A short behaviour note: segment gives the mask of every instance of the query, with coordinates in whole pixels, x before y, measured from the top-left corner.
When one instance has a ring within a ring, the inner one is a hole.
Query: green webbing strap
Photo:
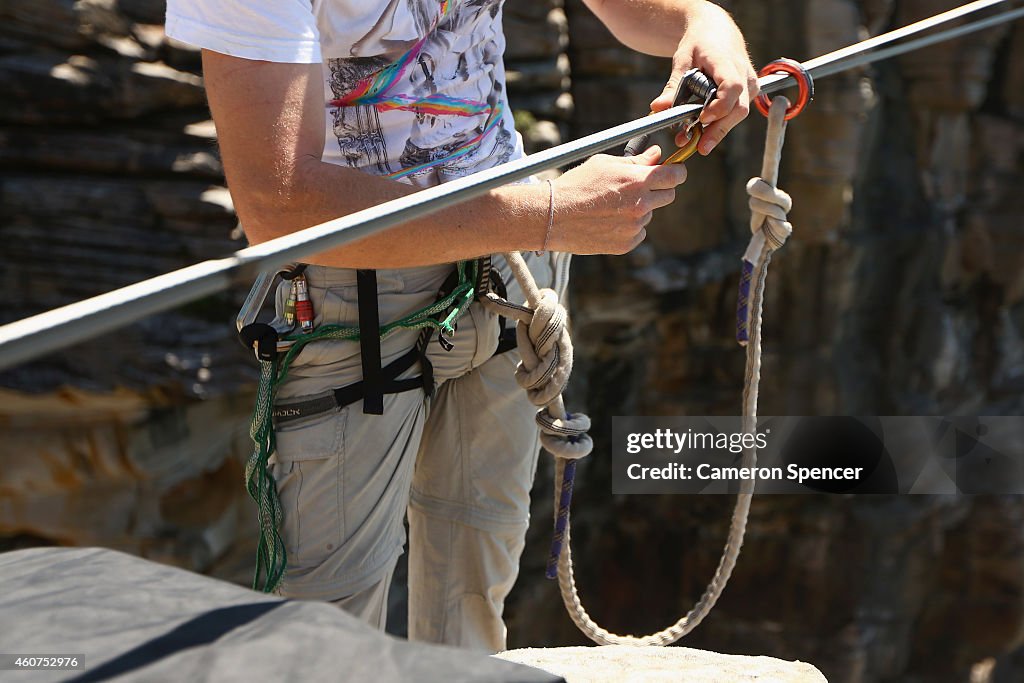
[[[291,363],[306,344],[319,340],[358,340],[359,326],[324,325],[308,334],[294,334],[283,338],[293,343],[283,357],[270,361],[260,361],[260,375],[257,397],[250,429],[255,448],[246,465],[246,486],[249,494],[256,503],[260,530],[253,589],[269,593],[280,588],[287,565],[287,555],[279,530],[282,519],[282,511],[274,480],[268,469],[269,456],[275,451],[275,436],[272,419],[272,410],[277,388],[285,380]],[[380,328],[380,337],[384,338],[398,329],[421,329],[429,327],[451,336],[455,333],[454,324],[465,312],[474,299],[477,262],[461,262],[457,265],[458,283],[450,294],[422,309]],[[449,311],[443,319],[437,320],[436,315]]]

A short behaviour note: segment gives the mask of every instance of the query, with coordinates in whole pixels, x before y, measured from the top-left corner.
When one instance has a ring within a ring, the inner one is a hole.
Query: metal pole
[[[271,270],[308,255],[335,248],[480,195],[493,188],[528,177],[539,172],[571,163],[643,134],[654,132],[678,124],[698,111],[701,105],[683,105],[602,131],[556,147],[291,234],[238,251],[226,258],[207,261],[0,327],[0,370],[107,332],[144,317],[225,290],[238,281],[253,280],[261,270]],[[1024,16],[1024,7],[1009,11],[965,25],[882,49],[875,48],[988,8],[1011,3],[1015,0],[980,0],[803,63],[815,79],[970,33]],[[771,93],[796,84],[790,76],[770,75],[758,80],[762,92]]]
[[[958,37],[1024,16],[1024,8],[1008,11],[971,23],[881,49],[875,49],[893,42],[996,6],[1014,4],[1017,0],[978,0],[964,5],[801,63],[814,79],[818,79],[864,65],[896,56],[940,42]],[[767,94],[796,85],[795,79],[787,75],[771,75],[759,79],[760,91]]]
[[[104,333],[144,317],[229,288],[233,283],[254,279],[260,271],[274,269],[307,256],[346,244],[483,194],[489,190],[590,156],[640,134],[649,133],[680,123],[700,110],[701,105],[680,106],[608,129],[550,149],[293,233],[238,251],[226,258],[206,261],[0,327],[0,370]]]

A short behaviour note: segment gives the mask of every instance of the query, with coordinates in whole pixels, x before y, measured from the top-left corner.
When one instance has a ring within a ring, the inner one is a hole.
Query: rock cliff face
[[[780,185],[794,196],[794,236],[772,264],[766,317],[761,414],[1018,414],[1022,407],[1023,195],[1016,190],[1024,174],[1024,25],[1004,27],[819,83],[816,101],[789,128]],[[161,0],[5,0],[0,12],[0,225],[5,322],[233,250],[242,244],[217,157],[195,52],[165,39]],[[254,371],[229,324],[243,292],[231,292],[156,317],[0,376],[0,548],[42,543],[103,544],[244,581],[254,528],[239,474]],[[658,214],[647,243],[628,257],[576,259],[572,294],[578,363],[569,403],[586,407],[596,422],[596,454],[581,466],[574,527],[581,591],[594,617],[617,632],[652,631],[675,619],[700,594],[717,561],[732,500],[725,498],[610,496],[608,442],[612,415],[731,414],[738,410],[743,357],[731,337],[738,261],[748,233],[743,183],[758,171],[764,125],[755,113],[710,157],[689,162],[690,178],[674,205]],[[686,645],[813,662],[832,681],[964,681],[974,663],[994,657],[993,680],[1019,680],[1024,617],[1024,504],[1017,498],[774,497],[756,498],[743,556],[721,603]],[[640,56],[618,45],[578,0],[525,0],[507,3],[509,91],[528,144],[534,150],[644,114],[668,75],[668,60]],[[755,64],[780,56],[807,58],[946,8],[936,0],[734,0],[726,4],[748,36]],[[579,643],[552,585],[540,581],[549,521],[550,474],[536,489],[537,510],[520,582],[508,604],[513,646]]]
[[[0,110],[0,233],[4,242],[2,276],[4,322],[90,296],[242,247],[216,151],[215,135],[205,103],[197,53],[172,44],[163,34],[163,2],[142,0],[13,0],[0,4],[0,89],[5,95]],[[230,333],[232,294],[153,317],[93,341],[4,373],[0,417],[5,444],[0,449],[0,544],[9,548],[48,542],[107,545],[204,571],[213,568],[251,527],[240,489],[240,457],[247,449],[244,420],[250,409],[251,367]]]

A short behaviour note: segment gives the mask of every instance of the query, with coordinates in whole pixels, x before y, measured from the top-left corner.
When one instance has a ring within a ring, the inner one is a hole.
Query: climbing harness
[[[358,326],[330,324],[313,329],[312,308],[307,296],[305,301],[310,313],[310,325],[303,326],[298,312],[305,283],[302,264],[257,279],[236,320],[240,341],[254,351],[260,366],[260,376],[250,430],[254,450],[245,467],[246,489],[257,505],[260,532],[253,588],[269,592],[279,589],[287,564],[287,555],[279,532],[282,512],[274,481],[269,471],[269,459],[275,450],[275,428],[363,401],[363,411],[369,414],[383,414],[383,395],[421,389],[429,396],[434,390],[433,376],[426,350],[434,334],[446,349],[453,348],[447,338],[454,334],[456,325],[485,283],[493,282],[489,258],[459,263],[440,289],[434,303],[387,324],[380,326],[377,308],[376,273],[371,270],[357,270]],[[355,383],[313,396],[276,401],[277,388],[286,380],[290,365],[307,344],[322,340],[360,340],[363,379]],[[256,318],[274,287],[277,277],[291,282],[296,298],[296,315],[292,323],[276,319],[268,323],[257,322]],[[380,366],[380,340],[399,329],[420,330],[418,340],[412,349],[385,367]],[[419,361],[420,376],[398,379]],[[298,331],[292,325],[297,321],[301,322]]]

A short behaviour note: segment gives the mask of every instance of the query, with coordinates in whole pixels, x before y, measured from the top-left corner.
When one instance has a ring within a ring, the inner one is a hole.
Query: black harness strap
[[[507,352],[517,348],[517,339],[515,327],[507,328],[502,327],[499,331],[499,338],[497,347],[493,355],[496,356]]]
[[[416,345],[413,350],[417,355],[420,361],[421,367],[421,377],[423,389],[428,398],[433,398],[435,390],[435,384],[432,364],[427,354],[429,343],[433,337],[434,333],[433,328],[424,328],[421,333]]]
[[[403,392],[422,387],[423,383],[423,375],[401,380],[395,379],[401,374],[413,366],[419,358],[418,350],[414,348],[381,370],[377,379],[377,384],[375,388],[379,393],[382,408],[383,395]],[[333,396],[334,402],[338,409],[363,399],[364,403],[364,413],[366,402],[369,398],[368,392],[370,388],[365,379],[364,380],[333,390]]]
[[[517,348],[517,339],[515,327],[507,327],[507,319],[503,316],[499,316],[498,321],[499,333],[498,344],[493,355],[496,356]],[[489,274],[490,289],[504,299],[507,299],[508,295],[506,286],[500,275],[497,271],[492,269]]]
[[[275,427],[281,427],[297,421],[338,410],[366,398],[366,383],[364,379],[352,384],[333,390],[295,400],[284,399],[276,402],[272,414]],[[381,369],[379,387],[381,395],[399,393],[424,387],[424,375],[400,380],[396,378],[413,366],[420,357],[420,350],[418,345],[385,367]]]
[[[428,327],[423,328],[414,347],[393,362],[382,368],[379,329],[379,310],[377,304],[377,287],[376,270],[357,270],[358,315],[363,379],[350,385],[315,395],[293,400],[286,399],[275,402],[272,414],[275,428],[327,412],[339,410],[361,400],[365,414],[383,414],[383,398],[385,394],[393,394],[421,388],[428,397],[433,396],[435,386],[432,365],[427,354],[429,343],[434,339],[435,329]],[[482,259],[479,265],[477,290],[481,295],[491,288],[503,297],[507,296],[504,284],[497,272],[490,267],[489,259]],[[495,356],[516,347],[515,328],[505,328],[506,318],[499,317],[500,338]],[[458,284],[458,272],[454,271],[442,284],[436,297],[439,301],[450,295]],[[398,380],[399,376],[411,368],[418,360],[421,367],[421,376]],[[448,312],[443,310],[433,317],[440,321]],[[446,349],[451,349],[451,343],[439,336],[439,342],[447,342]]]
[[[383,395],[380,340],[380,328],[376,271],[371,269],[359,269],[357,274],[358,321],[360,330],[360,340],[363,381],[350,386],[362,385],[363,410],[364,414],[383,415]]]

